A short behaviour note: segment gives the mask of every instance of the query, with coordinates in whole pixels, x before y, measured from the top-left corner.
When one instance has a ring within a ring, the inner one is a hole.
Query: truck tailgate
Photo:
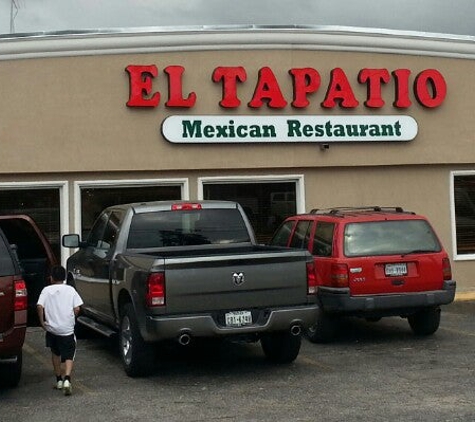
[[[275,250],[270,253],[267,249],[265,254],[251,250],[252,251],[229,255],[182,257],[170,257],[165,260],[166,298],[166,308],[168,313],[196,312],[261,307],[272,307],[307,303],[307,296],[306,253],[301,251]]]

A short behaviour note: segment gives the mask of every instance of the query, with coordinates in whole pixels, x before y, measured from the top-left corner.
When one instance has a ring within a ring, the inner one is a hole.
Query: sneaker
[[[63,383],[62,388],[64,392],[64,395],[71,395],[72,393],[72,386],[70,381],[69,380],[65,380]]]
[[[62,380],[58,380],[55,386],[54,385],[54,389],[61,390],[63,387],[63,382]]]

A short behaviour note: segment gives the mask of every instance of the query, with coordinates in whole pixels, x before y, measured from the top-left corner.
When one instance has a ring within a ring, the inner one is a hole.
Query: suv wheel
[[[294,361],[297,357],[299,353],[301,345],[301,335],[293,335],[289,332],[285,331],[275,332],[266,334],[261,337],[261,345],[265,355],[271,361],[278,363],[289,363]]]
[[[423,336],[430,335],[436,332],[440,324],[440,320],[441,308],[430,308],[428,309],[423,309],[408,317],[408,321],[411,328],[415,334]]]
[[[334,339],[337,331],[338,323],[338,317],[329,315],[323,312],[320,308],[317,318],[316,323],[308,328],[306,332],[306,335],[309,340],[314,343],[325,343],[329,342]]]
[[[119,337],[120,353],[126,374],[131,377],[136,377],[146,375],[150,370],[153,359],[154,349],[152,345],[145,342],[142,337],[139,330],[137,321],[132,304],[126,304],[122,313]]]
[[[12,388],[17,386],[20,380],[22,371],[22,351],[16,357],[16,361],[13,363],[8,363],[0,365],[0,386],[8,388]]]

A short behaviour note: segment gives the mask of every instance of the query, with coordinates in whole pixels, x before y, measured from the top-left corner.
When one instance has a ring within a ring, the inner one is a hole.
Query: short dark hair
[[[66,271],[64,267],[59,265],[57,266],[52,267],[51,272],[51,276],[53,281],[56,282],[60,281],[64,281],[66,277]]]

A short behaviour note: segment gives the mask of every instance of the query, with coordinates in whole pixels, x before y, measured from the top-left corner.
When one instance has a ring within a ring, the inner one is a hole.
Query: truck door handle
[[[405,284],[403,283],[405,283],[403,279],[398,279],[396,280],[392,280],[392,285],[397,286],[401,286]]]

